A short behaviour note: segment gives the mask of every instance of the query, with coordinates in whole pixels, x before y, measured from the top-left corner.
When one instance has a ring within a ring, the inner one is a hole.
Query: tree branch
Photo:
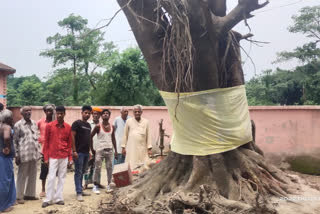
[[[97,27],[91,30],[82,36],[83,37],[87,36],[92,33],[92,32],[97,31],[104,28],[108,27],[112,22],[114,19],[118,14],[118,13],[122,11],[122,8],[120,8],[120,9],[116,11],[112,17],[111,17],[107,23],[108,24],[102,25],[104,26]]]
[[[254,36],[252,33],[247,33],[249,34],[242,35],[240,39],[241,40],[246,39],[244,40],[248,40],[248,38],[250,38]]]
[[[235,38],[238,43],[242,40],[245,39],[247,40],[249,38],[254,36],[254,35],[250,33],[243,35],[240,33],[236,31],[232,30],[233,33]]]
[[[221,30],[221,27],[222,25],[218,23],[222,20],[220,19],[222,18],[218,17],[215,13],[211,12],[217,9],[214,9],[214,7],[217,3],[215,1],[211,0],[200,0],[200,5],[202,9],[205,19],[206,28],[208,31],[210,40],[214,43],[214,40],[215,42],[217,36]],[[222,14],[221,10],[220,13],[221,14]]]
[[[162,46],[163,38],[165,34],[165,30],[168,24],[165,19],[158,20],[158,17],[162,17],[164,15],[160,9],[158,8],[158,4],[157,0],[117,0],[118,3],[123,10],[134,34],[138,44],[148,64],[152,80],[154,81],[156,85],[160,85],[161,78],[161,74],[159,71],[159,69],[162,57]]]
[[[320,36],[316,34],[318,33],[315,32],[311,29],[306,32],[310,32],[311,36],[310,34],[310,37],[313,36],[320,40]]]
[[[85,74],[88,76],[89,80],[89,81],[91,85],[94,89],[95,91],[96,89],[95,85],[90,75],[89,74],[89,70],[88,72],[89,68],[89,64],[87,61],[85,64]],[[91,75],[94,71],[98,66],[97,66],[91,71]]]
[[[217,16],[222,17],[226,15],[226,10],[227,8],[226,4],[226,0],[208,0],[208,5],[211,11]]]
[[[239,2],[237,6],[228,14],[224,17],[221,18],[222,31],[221,34],[225,33],[229,31],[236,25],[243,20],[246,19],[253,17],[252,13],[251,15],[250,13],[255,10],[257,10],[266,6],[270,2],[267,0],[261,4],[259,4],[259,0],[239,0]]]
[[[152,43],[156,43],[160,39],[155,40],[153,39],[159,36],[158,32],[154,31],[156,30],[159,24],[157,17],[157,0],[117,0],[120,6],[127,17],[132,30],[138,43],[140,48],[143,49],[144,46],[143,43],[149,43],[148,46]],[[161,26],[165,29],[166,29],[166,26]],[[165,25],[166,24],[161,22],[159,23]],[[144,52],[145,50],[141,50]]]

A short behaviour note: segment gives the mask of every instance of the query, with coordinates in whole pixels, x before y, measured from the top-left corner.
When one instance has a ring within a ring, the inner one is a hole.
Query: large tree
[[[47,38],[47,43],[55,46],[52,48],[44,51],[39,54],[42,56],[53,58],[53,67],[61,66],[65,67],[58,67],[72,72],[73,76],[73,103],[78,106],[79,102],[79,79],[78,77],[79,73],[84,73],[87,77],[93,87],[95,87],[94,82],[91,77],[91,75],[95,70],[101,66],[102,62],[101,58],[103,58],[106,54],[102,51],[103,33],[98,30],[92,30],[87,27],[88,20],[76,15],[72,14],[57,23],[58,25],[66,31],[65,35],[58,33]]]
[[[237,6],[227,14],[226,5],[226,0],[117,0],[126,16],[140,48],[147,62],[151,78],[159,90],[178,93],[187,92],[194,92],[219,88],[226,88],[245,84],[241,62],[239,41],[252,35],[243,35],[231,29],[237,24],[252,17],[251,12],[267,5],[268,1],[260,4],[258,0],[239,0]],[[203,156],[187,155],[170,152],[165,160],[147,172],[142,174],[139,180],[130,190],[129,198],[134,202],[141,205],[146,203],[153,209],[164,205],[166,212],[183,213],[183,209],[192,209],[199,213],[221,212],[232,213],[242,211],[257,213],[257,207],[253,208],[258,201],[269,194],[284,196],[289,190],[290,179],[281,171],[265,162],[261,151],[253,142],[249,142],[243,146],[228,152]],[[169,200],[162,197],[174,192],[178,192]],[[154,203],[150,206],[150,202],[163,199],[161,203]],[[198,197],[190,192],[199,192]],[[274,212],[266,208],[265,212]]]

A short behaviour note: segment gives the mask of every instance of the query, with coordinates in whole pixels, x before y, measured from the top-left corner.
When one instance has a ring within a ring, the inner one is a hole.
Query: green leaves
[[[293,50],[295,51],[290,52],[286,52],[286,51],[279,53],[278,54],[278,58],[276,62],[281,62],[290,60],[294,59],[298,59],[300,62],[305,63],[309,63],[315,60],[318,60],[320,55],[320,50],[317,46],[317,43],[315,42],[310,42],[306,44],[305,43],[302,47],[298,47]]]
[[[144,105],[164,105],[161,96],[151,80],[149,76],[147,65],[143,58],[140,50],[136,48],[129,48],[120,54],[116,53],[112,56],[112,60],[108,66],[107,71],[97,80],[97,91],[94,91],[95,96],[93,96],[94,100],[99,104],[107,103],[109,105],[133,105],[138,103]]]
[[[133,105],[138,103],[144,105],[164,105],[162,98],[150,79],[147,65],[140,50],[136,48],[130,48],[120,53],[116,49],[115,45],[111,42],[104,42],[104,35],[101,31],[91,29],[87,26],[88,21],[80,16],[72,14],[57,23],[64,31],[64,33],[58,33],[47,38],[47,43],[52,47],[40,53],[41,56],[52,58],[55,71],[42,83],[36,76],[16,78],[10,77],[9,81],[11,85],[8,90],[8,101],[9,105],[42,105],[46,103],[53,103],[57,105],[81,105],[85,104],[104,105]]]
[[[299,14],[292,17],[294,24],[291,26],[289,26],[289,31],[293,33],[300,33],[305,35],[310,40],[301,47],[296,47],[292,52],[285,51],[278,54],[278,58],[276,62],[287,61],[293,59],[297,59],[303,63],[309,63],[315,60],[318,60],[320,55],[320,50],[319,46],[320,38],[320,6],[315,6],[311,7],[305,7],[301,9]]]
[[[58,33],[53,36],[47,38],[47,43],[53,47],[40,53],[41,56],[48,57],[53,59],[53,66],[60,70],[62,66],[73,74],[73,81],[71,84],[73,88],[73,103],[77,105],[79,101],[79,94],[78,75],[86,74],[87,79],[94,89],[95,82],[93,82],[91,76],[96,68],[102,66],[101,55],[104,55],[103,42],[104,40],[102,31],[97,30],[93,30],[87,27],[88,21],[80,16],[72,14],[58,23],[58,25],[63,28],[67,33],[63,35]],[[89,69],[94,68],[94,71]]]
[[[293,25],[289,27],[289,31],[293,33],[300,33],[305,34],[308,38],[319,40],[320,38],[320,6],[315,6],[311,7],[305,7],[300,10],[300,14],[292,17],[294,23]]]
[[[292,71],[278,69],[274,72],[269,71],[265,73],[259,77],[252,79],[246,83],[248,101],[249,105],[316,105],[320,105],[320,61],[307,64],[303,66],[298,66]]]
[[[278,54],[277,62],[287,61],[294,59],[299,61],[302,65],[298,66],[291,71],[278,69],[274,72],[268,71],[259,77],[251,80],[247,83],[247,93],[249,105],[320,105],[320,50],[319,46],[320,38],[320,6],[316,6],[312,7],[306,7],[301,9],[299,14],[292,17],[294,24],[288,28],[291,33],[303,33],[308,39],[306,43],[300,47],[296,47],[293,51],[285,51]]]
[[[14,78],[10,76],[8,79],[8,89],[7,93],[8,97],[8,105],[11,106],[37,105],[41,105],[43,101],[43,87],[41,82],[39,78],[34,75],[28,77],[24,77]]]
[[[82,16],[77,16],[73,14],[70,14],[69,16],[61,21],[58,22],[58,25],[63,28],[65,28],[70,31],[72,32],[70,33],[78,32],[82,31],[86,26],[88,24],[88,20],[81,17]]]
[[[74,77],[72,68],[64,67],[56,69],[52,74],[48,76],[47,80],[42,82],[39,78],[34,75],[27,77],[19,77],[15,78],[10,76],[8,80],[8,106],[36,105],[43,105],[46,103],[53,103],[57,105],[66,105],[70,106],[87,104],[96,105],[133,105],[138,103],[144,105],[165,105],[158,91],[149,77],[148,69],[145,61],[139,49],[135,48],[130,48],[120,53],[115,48],[112,42],[104,45],[104,52],[99,57],[97,62],[100,66],[100,71],[90,74],[90,78],[96,84],[96,89],[92,88],[88,79],[88,74],[81,72],[76,75],[78,87],[78,104],[75,103],[73,98],[74,94]]]

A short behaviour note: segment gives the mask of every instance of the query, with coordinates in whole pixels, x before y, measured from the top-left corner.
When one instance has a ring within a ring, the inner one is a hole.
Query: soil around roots
[[[205,156],[197,156],[183,155],[172,152],[162,161],[151,169],[141,174],[135,181],[133,185],[120,189],[114,207],[118,212],[139,213],[144,213],[148,211],[155,213],[192,213],[278,213],[269,202],[269,196],[285,197],[289,194],[294,194],[298,192],[300,188],[296,178],[289,175],[272,165],[267,164],[263,156],[253,150],[242,147],[224,153]]]

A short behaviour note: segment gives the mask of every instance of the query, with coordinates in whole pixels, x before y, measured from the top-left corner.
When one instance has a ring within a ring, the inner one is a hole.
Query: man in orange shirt
[[[40,132],[39,142],[42,148],[41,150],[42,156],[40,172],[40,179],[42,182],[42,191],[40,194],[40,198],[45,197],[45,188],[46,180],[48,173],[48,166],[44,161],[43,152],[45,137],[45,132],[47,124],[53,121],[54,119],[54,115],[55,105],[51,104],[45,104],[47,105],[43,106],[43,110],[46,116],[39,120],[37,123],[38,128]]]

